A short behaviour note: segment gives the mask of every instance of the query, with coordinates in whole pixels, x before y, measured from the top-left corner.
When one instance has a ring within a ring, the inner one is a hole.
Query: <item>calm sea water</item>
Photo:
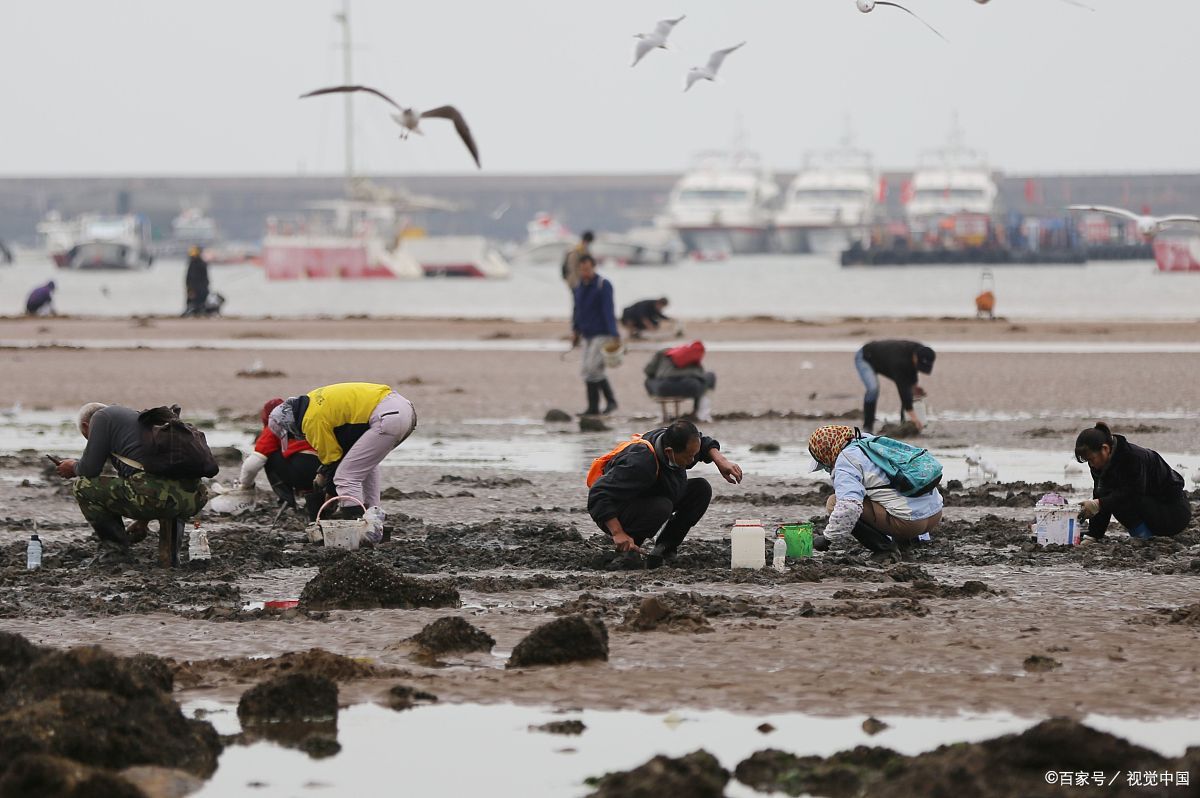
[[[789,319],[852,316],[958,316],[974,314],[973,298],[980,288],[982,268],[971,266],[842,268],[828,256],[745,256],[718,263],[686,262],[666,267],[604,267],[601,271],[614,285],[618,308],[642,298],[669,296],[671,314],[686,319],[764,315]],[[212,289],[226,296],[225,316],[331,316],[501,317],[521,320],[566,317],[570,303],[555,265],[514,267],[512,277],[501,281],[438,278],[410,281],[267,281],[258,266],[211,266]],[[1193,319],[1200,316],[1200,274],[1159,274],[1150,261],[1069,266],[1001,267],[994,269],[998,314],[1011,318],[1112,320],[1117,319]],[[141,272],[69,272],[56,269],[42,253],[21,252],[14,265],[0,266],[0,315],[20,314],[28,291],[48,278],[57,280],[56,306],[60,313],[111,316],[178,314],[183,308],[183,261],[162,260]]]

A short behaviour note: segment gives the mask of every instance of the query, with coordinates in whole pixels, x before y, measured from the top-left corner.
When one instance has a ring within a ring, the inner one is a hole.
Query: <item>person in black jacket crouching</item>
[[[741,483],[742,469],[721,454],[719,442],[701,434],[693,423],[678,419],[667,427],[646,432],[634,445],[626,445],[605,464],[602,475],[591,485],[588,498],[588,512],[600,528],[612,537],[618,555],[610,567],[614,569],[643,567],[637,549],[658,532],[655,544],[646,557],[645,567],[656,568],[673,555],[689,531],[705,514],[712,496],[712,486],[703,478],[688,478],[687,473],[697,462],[713,463],[724,479],[731,483]]]
[[[1175,536],[1186,528],[1191,517],[1191,506],[1184,489],[1184,478],[1171,468],[1157,452],[1129,443],[1124,436],[1113,434],[1105,423],[1101,422],[1079,434],[1076,441],[1075,454],[1077,461],[1089,465],[1094,482],[1093,498],[1082,503],[1081,516],[1090,520],[1087,534],[1096,538],[1104,537],[1111,518],[1115,517],[1129,532],[1132,537],[1147,539],[1156,536]]]

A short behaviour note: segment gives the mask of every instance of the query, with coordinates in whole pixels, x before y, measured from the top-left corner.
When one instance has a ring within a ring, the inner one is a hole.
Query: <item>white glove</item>
[[[253,487],[257,475],[267,463],[267,457],[256,451],[250,454],[243,462],[238,482],[239,483],[248,487]],[[238,485],[235,482],[235,490]]]

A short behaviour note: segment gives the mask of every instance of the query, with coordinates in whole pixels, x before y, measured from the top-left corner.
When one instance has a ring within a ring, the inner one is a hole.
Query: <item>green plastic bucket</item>
[[[787,548],[787,556],[793,558],[804,558],[813,556],[813,525],[809,523],[782,525],[779,530],[783,532]]]

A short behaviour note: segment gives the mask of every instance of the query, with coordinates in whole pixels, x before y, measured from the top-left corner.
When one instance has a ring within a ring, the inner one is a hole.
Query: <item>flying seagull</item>
[[[1110,206],[1098,205],[1070,205],[1067,210],[1096,212],[1121,217],[1135,222],[1139,232],[1146,238],[1152,238],[1168,226],[1183,224],[1195,224],[1200,225],[1200,217],[1189,215],[1172,215],[1159,217],[1139,214],[1125,209]]]
[[[418,114],[415,109],[403,107],[382,92],[371,87],[359,85],[346,85],[319,89],[302,95],[300,99],[329,94],[338,93],[365,92],[379,97],[397,109],[400,113],[393,113],[392,117],[403,129],[400,138],[405,139],[411,133],[423,134],[419,127],[420,120],[427,118],[441,118],[453,121],[456,131],[471,154],[477,166],[481,167],[478,150],[465,120],[457,109],[448,105],[432,109]]]
[[[886,0],[856,0],[856,4],[859,11],[864,13],[868,13],[874,10],[876,6],[889,6],[897,8],[908,13],[922,23],[934,33],[945,41],[949,42],[940,32],[923,19],[907,8],[897,3]]]
[[[636,65],[646,55],[654,49],[666,49],[666,40],[676,24],[685,19],[686,15],[673,19],[665,19],[658,22],[652,32],[635,34],[635,38],[639,40],[635,46],[634,60],[631,67]]]
[[[688,72],[686,78],[685,92],[700,80],[714,81],[719,70],[726,56],[744,46],[746,42],[744,41],[735,46],[713,52],[704,67],[692,67]]]

